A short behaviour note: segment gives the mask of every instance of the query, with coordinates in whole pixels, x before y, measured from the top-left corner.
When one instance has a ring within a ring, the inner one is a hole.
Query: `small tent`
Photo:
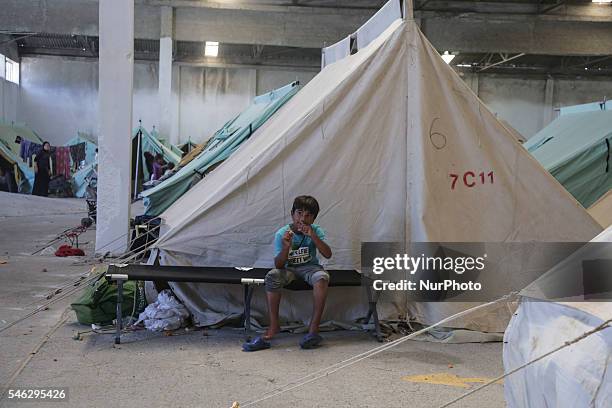
[[[72,176],[71,181],[73,188],[73,192],[74,196],[78,198],[82,198],[86,197],[86,193],[89,180],[95,176],[96,176],[97,164],[94,162],[88,164],[81,168],[76,172]]]
[[[204,144],[200,147],[196,147],[190,154],[181,161],[181,167],[175,175],[153,188],[142,193],[146,210],[145,215],[158,215],[185,193],[192,185],[194,177],[199,177],[203,175],[214,166],[228,158],[246,140],[259,128],[299,90],[298,82],[294,82],[283,87],[256,97],[248,108],[237,116],[229,121],[220,129]]]
[[[316,222],[325,229],[333,255],[326,267],[333,269],[361,269],[361,242],[402,242],[406,247],[412,242],[478,242],[587,241],[602,230],[583,208],[523,147],[441,57],[412,20],[401,20],[399,13],[379,31],[369,26],[370,22],[378,23],[377,15],[357,32],[356,52],[330,63],[259,129],[257,137],[247,141],[232,156],[164,211],[162,234],[155,245],[161,264],[172,265],[273,267],[273,237],[276,230],[289,222],[292,202],[297,195],[308,194],[317,198],[322,208]],[[241,290],[232,286],[172,283],[173,289],[191,311],[197,324],[219,323],[241,313]],[[474,305],[455,303],[418,303],[397,299],[385,304],[382,316],[407,316],[426,325]],[[331,288],[325,320],[350,321],[366,314],[360,288]],[[452,322],[449,326],[489,332],[503,332],[511,314],[505,306]],[[310,318],[310,293],[288,293],[281,310],[281,321],[305,323]],[[267,314],[263,292],[255,292],[253,317],[261,318]],[[399,2],[391,1],[384,7],[395,7]]]
[[[133,165],[132,176],[133,179],[137,177],[141,181],[148,181],[151,175],[146,164],[146,160],[145,153],[150,153],[154,156],[157,154],[161,154],[167,163],[173,163],[176,165],[180,162],[181,156],[174,152],[155,137],[154,134],[149,133],[144,127],[140,126],[133,130],[132,139],[132,161]]]
[[[89,136],[79,131],[76,136],[69,140],[65,145],[68,146],[74,146],[85,142],[85,154],[84,165],[81,163],[76,164],[72,161],[72,168],[78,167],[77,171],[74,172],[70,180],[73,192],[75,197],[81,198],[85,197],[86,190],[89,179],[94,176],[96,167],[95,159],[96,155],[97,143]]]
[[[612,111],[602,110],[572,113],[565,114],[556,119],[526,142],[524,146],[586,209],[612,188],[612,159],[611,155],[612,133]]]
[[[0,155],[4,170],[10,170],[14,177],[19,192],[29,194],[33,186],[35,174],[33,168],[29,164],[24,162],[20,156],[20,144],[15,143],[16,137],[20,136],[24,139],[34,143],[43,144],[42,140],[35,132],[23,125],[9,124],[0,122]]]
[[[19,156],[13,152],[3,140],[0,140],[0,167],[3,171],[5,187],[10,192],[16,192],[29,193],[33,185],[34,177],[34,173],[33,169],[29,168],[27,164],[23,162]]]
[[[28,140],[35,143],[42,144],[43,140],[39,137],[37,133],[30,129],[26,126],[21,124],[8,123],[0,122],[0,138],[15,154],[19,155],[20,145],[15,142],[16,137],[20,136],[24,139]]]
[[[506,373],[592,330],[612,318],[612,301],[585,301],[584,296],[574,296],[564,301],[552,298],[561,293],[559,285],[569,285],[576,288],[583,288],[582,261],[593,259],[610,259],[612,255],[612,227],[609,227],[592,241],[523,290],[519,306],[509,324],[504,337],[503,359]],[[509,408],[530,407],[587,407],[602,408],[612,406],[612,331],[609,327],[591,335],[580,341],[507,377],[504,381],[504,390],[507,404]]]

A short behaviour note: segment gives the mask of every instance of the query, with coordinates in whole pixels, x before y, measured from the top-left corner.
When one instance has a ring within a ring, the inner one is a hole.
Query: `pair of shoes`
[[[267,349],[269,349],[271,346],[270,342],[265,340],[263,336],[258,336],[249,342],[245,342],[242,347],[244,351],[249,352],[257,351]],[[302,339],[299,344],[302,349],[311,349],[315,348],[320,345],[323,339],[319,334],[307,333]]]
[[[323,339],[319,334],[309,333],[302,338],[302,339],[299,344],[302,349],[310,349],[315,348],[320,345]]]
[[[245,342],[242,347],[244,351],[249,352],[262,350],[270,348],[271,346],[270,342],[266,341],[263,337],[264,336],[258,336],[249,342]]]

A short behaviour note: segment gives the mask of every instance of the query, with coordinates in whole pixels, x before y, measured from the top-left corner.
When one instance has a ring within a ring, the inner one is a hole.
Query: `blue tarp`
[[[86,191],[88,183],[87,177],[88,179],[95,174],[96,163],[90,163],[73,174],[72,179],[73,190],[74,196],[80,198],[84,198]]]

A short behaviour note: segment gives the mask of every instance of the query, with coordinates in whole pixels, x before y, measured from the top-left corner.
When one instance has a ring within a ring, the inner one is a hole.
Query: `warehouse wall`
[[[19,121],[25,123],[53,144],[62,144],[76,135],[77,131],[85,132],[97,137],[98,131],[98,65],[96,61],[40,56],[42,57],[23,57],[21,65],[21,95],[19,109]],[[159,106],[157,102],[157,65],[149,63],[136,63],[134,67],[134,77],[133,116],[135,125],[140,118],[148,129],[156,122],[159,115]]]
[[[179,118],[180,140],[187,140],[190,136],[192,140],[201,141],[207,139],[211,136],[230,119],[238,114],[247,107],[255,96],[263,94],[297,80],[304,84],[310,81],[317,72],[288,71],[267,69],[228,69],[181,66],[175,68],[178,72],[180,87]]]
[[[19,86],[0,77],[0,120],[10,123],[11,122],[17,121],[18,117],[17,111],[19,102]],[[0,34],[0,54],[1,54],[15,61],[19,61],[16,43],[11,41],[11,36],[3,35]],[[0,69],[4,69],[3,64]]]
[[[19,101],[19,86],[15,84],[0,78],[0,119],[6,123],[17,122],[18,120],[17,109]]]
[[[605,97],[612,98],[612,79],[552,79],[552,96],[550,104],[546,104],[546,79],[533,79],[505,77],[481,74],[475,82],[472,75],[465,75],[464,79],[498,117],[505,120],[528,139],[559,115],[555,108],[591,102],[600,101]]]
[[[9,87],[9,100],[19,100],[19,104],[3,103],[9,117],[28,124],[43,137],[55,144],[61,144],[76,134],[77,130],[97,136],[98,96],[98,65],[96,61],[49,57],[24,57],[21,62],[21,93],[15,97],[15,86]],[[298,79],[303,85],[312,79],[316,72],[267,69],[236,69],[206,68],[175,64],[173,72],[173,120],[172,132],[178,132],[181,142],[190,138],[198,142],[205,140],[228,120],[246,108],[254,96],[264,93]],[[578,80],[555,79],[550,82],[547,101],[546,79],[532,79],[484,74],[476,75],[464,74],[463,78],[498,117],[505,120],[527,138],[532,136],[556,116],[553,108],[600,100],[605,96],[612,97],[612,80],[582,79]],[[137,62],[134,69],[134,126],[141,118],[146,129],[159,124],[158,77],[157,63]],[[1,90],[6,101],[6,90]]]
[[[98,65],[96,61],[41,56],[37,57],[23,57],[22,62],[22,81],[18,120],[25,123],[54,144],[61,144],[75,135],[78,130],[98,137]],[[205,140],[230,119],[248,106],[255,95],[264,93],[298,79],[305,83],[315,76],[315,72],[296,72],[261,69],[223,69],[175,65],[173,70],[174,106],[172,132],[179,132],[181,142],[190,138],[198,142]],[[134,126],[141,120],[145,128],[150,130],[154,126],[159,127],[160,108],[158,98],[158,63],[136,62],[134,66],[134,87],[133,114]]]

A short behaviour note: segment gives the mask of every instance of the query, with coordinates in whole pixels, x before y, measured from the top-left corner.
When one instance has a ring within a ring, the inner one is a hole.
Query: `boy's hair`
[[[299,196],[295,198],[292,208],[291,213],[292,214],[297,210],[307,210],[316,218],[318,214],[319,210],[319,205],[316,199],[312,196],[302,195],[304,196]]]
[[[175,165],[174,163],[170,162],[170,164],[169,162],[167,166],[170,170],[174,169]]]

